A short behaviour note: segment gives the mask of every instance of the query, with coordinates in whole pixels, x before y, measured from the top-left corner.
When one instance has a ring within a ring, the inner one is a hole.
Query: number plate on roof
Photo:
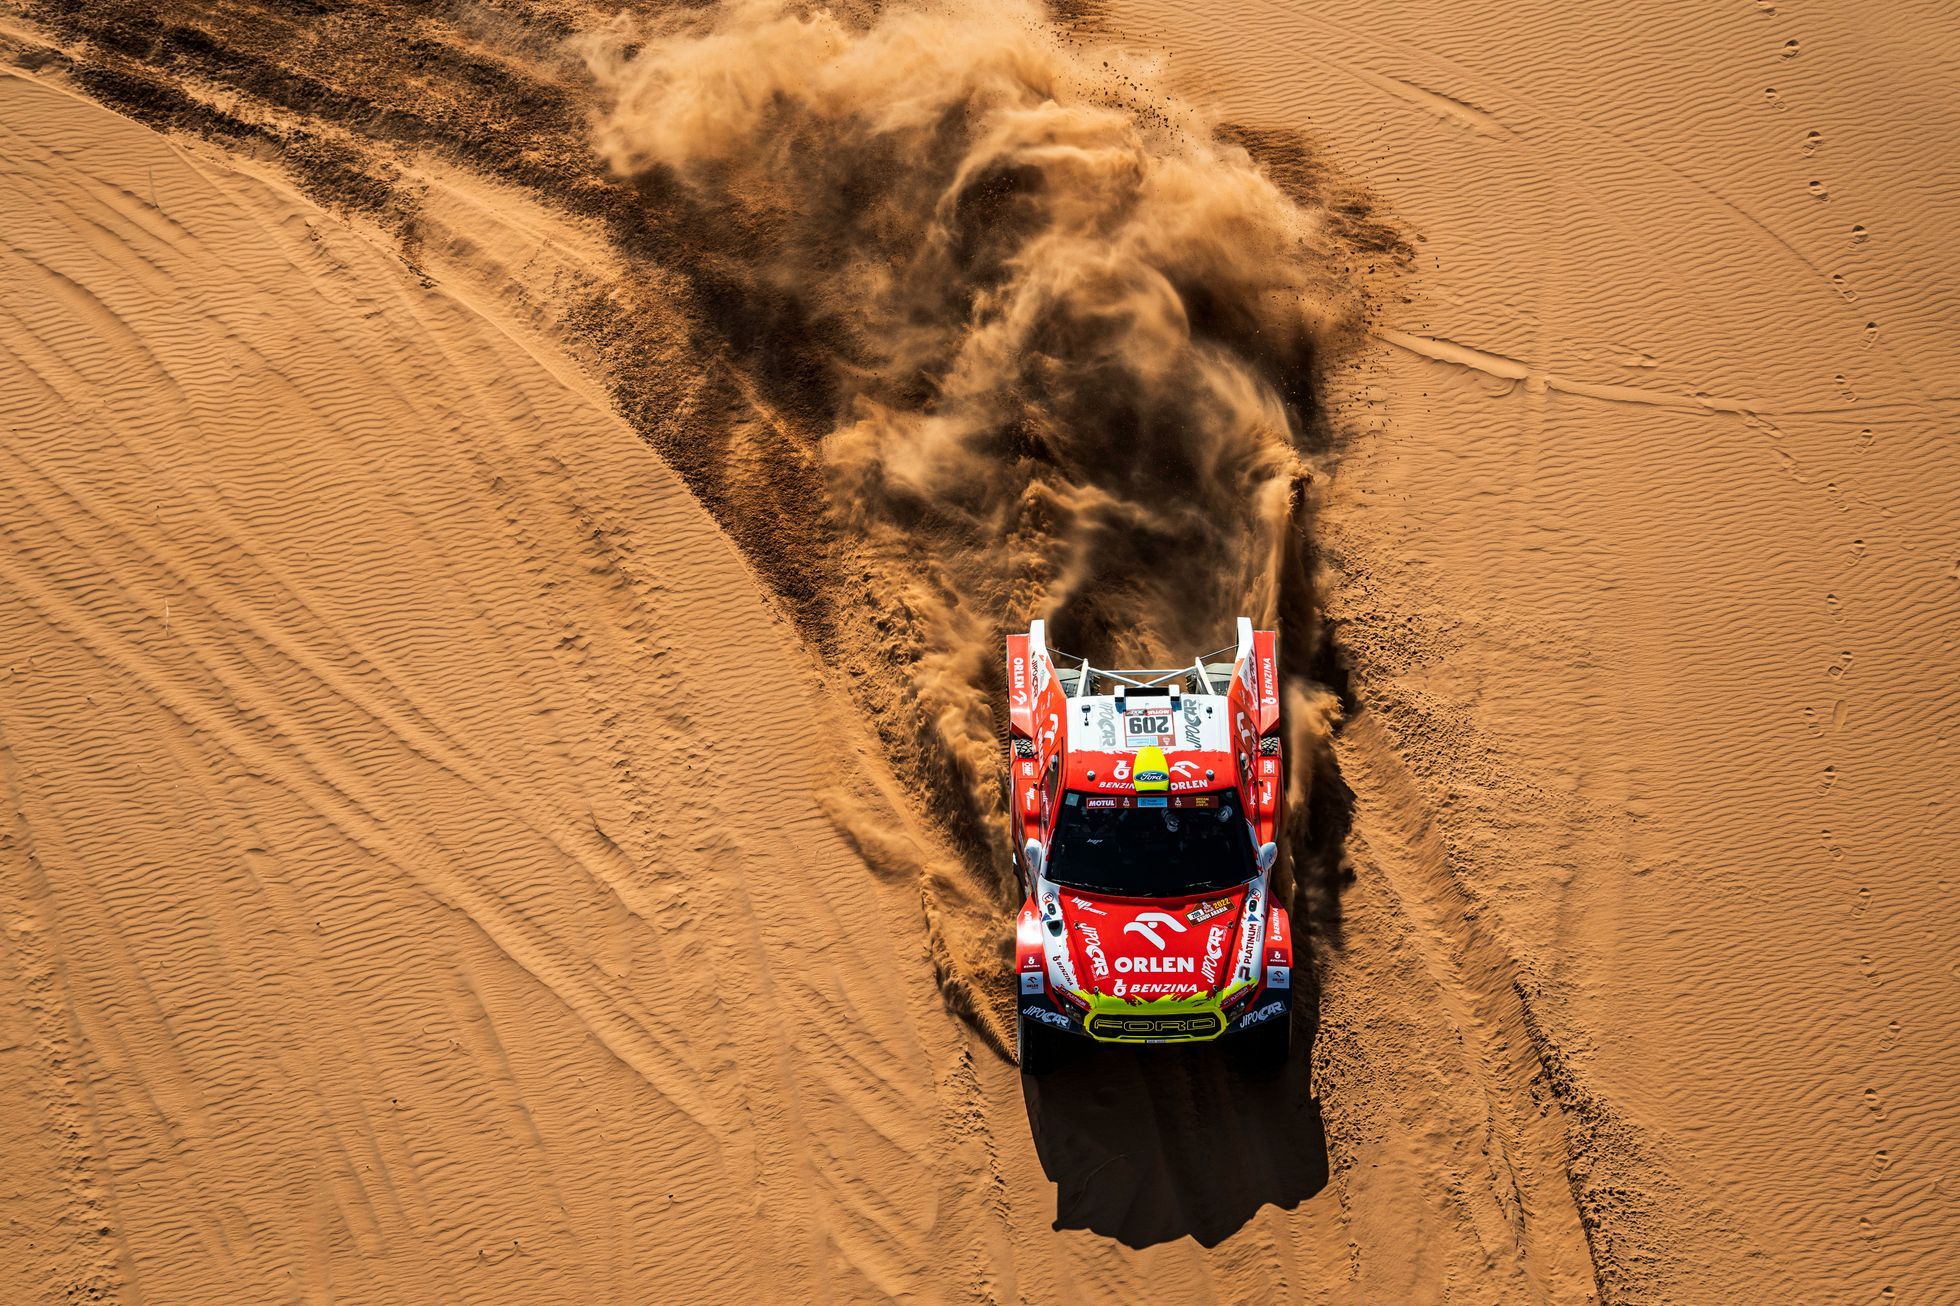
[[[1174,717],[1168,707],[1126,710],[1123,715],[1125,740],[1126,747],[1132,750],[1148,746],[1167,747],[1174,745],[1173,726]]]

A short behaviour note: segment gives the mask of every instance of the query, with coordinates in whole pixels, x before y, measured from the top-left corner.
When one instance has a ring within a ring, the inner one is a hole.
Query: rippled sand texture
[[[1247,1081],[1210,1054],[1110,1055],[1027,1087],[999,1049],[997,851],[943,812],[968,785],[917,706],[902,522],[875,558],[823,513],[822,439],[839,418],[802,338],[730,287],[741,244],[670,189],[616,178],[592,147],[603,98],[568,43],[611,16],[583,3],[208,5],[0,4],[0,222],[0,1301],[661,1301],[1948,1302],[1960,1294],[1960,885],[1960,504],[1956,23],[1945,7],[1793,3],[1574,5],[1121,0],[1068,16],[1071,41],[1108,40],[1159,68],[1124,83],[1143,116],[1175,91],[1293,191],[1345,222],[1368,342],[1340,359],[1295,513],[1321,582],[1283,616],[1299,648],[1330,618],[1311,676],[1341,693],[1344,720],[1314,792],[1310,849],[1294,899],[1319,993],[1285,1076]]]
[[[1581,1223],[1602,1292],[1630,1300],[1946,1301],[1960,1291],[1960,960],[1951,899],[1960,882],[1960,644],[1960,373],[1952,330],[1960,300],[1960,187],[1942,162],[1960,142],[1960,110],[1947,94],[1960,26],[1943,6],[1735,5],[1235,5],[1227,23],[1209,5],[1119,0],[1108,25],[1167,58],[1171,85],[1242,121],[1307,126],[1423,238],[1411,302],[1386,317],[1358,396],[1370,427],[1333,484],[1330,601],[1364,706],[1341,740],[1342,769],[1357,792],[1351,920],[1391,907],[1410,916],[1432,990],[1457,1031],[1447,1079],[1474,1085],[1511,1174],[1567,1173],[1572,1193],[1524,1226]],[[1337,956],[1324,1020],[1382,1025],[1372,987],[1347,984]],[[1548,1097],[1566,1119],[1551,1137],[1532,1135]],[[1325,1080],[1330,1132],[1344,1093]]]

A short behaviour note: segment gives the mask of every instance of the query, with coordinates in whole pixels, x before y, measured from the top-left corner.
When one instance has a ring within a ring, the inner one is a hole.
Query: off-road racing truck
[[[1207,654],[1180,668],[1112,670],[1049,650],[1043,620],[1006,641],[1010,717],[1010,831],[1024,899],[1017,921],[1016,975],[1017,1049],[1024,1073],[1045,1073],[1073,1039],[1135,1045],[1232,1039],[1249,1062],[1276,1067],[1289,1055],[1293,931],[1269,883],[1282,831],[1284,791],[1275,635],[1241,617],[1231,662]]]

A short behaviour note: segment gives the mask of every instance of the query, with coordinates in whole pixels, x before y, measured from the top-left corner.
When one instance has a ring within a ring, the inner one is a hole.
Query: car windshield
[[[1214,797],[1215,807],[1085,807],[1082,796],[1069,794],[1052,843],[1045,872],[1048,879],[1062,886],[1118,896],[1161,897],[1199,894],[1242,883],[1253,873],[1255,862],[1249,831],[1233,792]]]

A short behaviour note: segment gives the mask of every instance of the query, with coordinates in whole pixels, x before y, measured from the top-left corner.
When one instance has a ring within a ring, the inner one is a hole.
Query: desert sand
[[[1182,3],[866,13],[796,25],[770,4],[697,12],[507,2],[428,9],[379,1],[343,7],[19,4],[0,12],[0,1301],[1949,1301],[1960,1299],[1960,646],[1960,252],[1958,22],[1941,6]],[[1084,636],[1150,649],[1237,609],[1277,622],[1289,653],[1299,821],[1287,873],[1315,987],[1283,1076],[1248,1080],[1209,1050],[1109,1054],[1034,1082],[1010,1064],[1002,952],[1012,910],[997,828],[999,637],[1051,604]]]

